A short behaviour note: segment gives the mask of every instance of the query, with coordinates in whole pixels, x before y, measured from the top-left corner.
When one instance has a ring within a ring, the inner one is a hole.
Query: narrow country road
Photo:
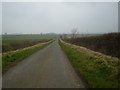
[[[18,63],[17,65],[9,69],[3,76],[3,88],[84,88],[84,86],[82,82],[75,72],[69,61],[66,56],[61,49],[56,40],[55,42],[54,42],[48,46],[41,50],[40,50],[27,58]]]

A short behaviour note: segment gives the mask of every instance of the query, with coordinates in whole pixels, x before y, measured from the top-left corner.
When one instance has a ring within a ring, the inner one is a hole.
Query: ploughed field
[[[96,36],[83,37],[73,38],[68,38],[70,39],[67,38],[63,40],[66,41],[66,42],[81,46],[85,47],[89,49],[103,53],[107,55],[110,55],[111,56],[120,58],[120,46],[119,48],[120,42],[120,33],[109,33],[111,34],[107,34]]]

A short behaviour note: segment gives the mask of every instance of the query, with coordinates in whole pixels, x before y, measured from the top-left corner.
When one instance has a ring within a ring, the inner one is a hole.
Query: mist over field
[[[29,34],[52,33],[71,33],[71,29],[73,28],[77,28],[80,34],[81,33],[101,33],[118,32],[118,3],[116,2],[84,2],[86,3],[80,2],[57,2],[45,3],[41,2],[37,3],[23,2],[16,3],[12,2],[3,2],[2,5],[2,33],[15,34],[25,34],[25,33]]]

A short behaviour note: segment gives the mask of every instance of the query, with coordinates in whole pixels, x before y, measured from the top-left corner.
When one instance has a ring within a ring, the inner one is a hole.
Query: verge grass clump
[[[118,82],[119,78],[118,77],[119,60],[120,59],[108,56],[105,55],[97,52],[92,51],[83,47],[78,46],[66,43],[63,41],[59,41],[59,43],[64,52],[66,53],[71,62],[75,68],[75,69],[77,72],[82,74],[88,81],[88,83],[92,86],[90,87],[97,88],[116,88],[120,87]]]

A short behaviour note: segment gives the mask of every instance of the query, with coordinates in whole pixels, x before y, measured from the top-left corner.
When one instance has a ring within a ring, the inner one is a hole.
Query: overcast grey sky
[[[78,28],[79,33],[86,33],[84,32],[91,33],[100,33],[117,32],[118,30],[118,3],[116,2],[94,2],[90,2],[82,3],[84,2],[74,3],[73,2],[65,3],[59,2],[55,3],[51,2],[52,3],[40,3],[26,2],[28,3],[23,2],[13,3],[15,2],[7,3],[9,2],[6,2],[2,3],[2,33],[6,33],[4,32],[11,33],[54,33],[70,33],[71,29],[75,27],[76,28]]]

